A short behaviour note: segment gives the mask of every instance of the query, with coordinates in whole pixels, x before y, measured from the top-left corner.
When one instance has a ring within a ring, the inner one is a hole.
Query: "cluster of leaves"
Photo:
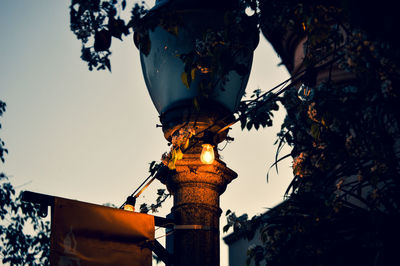
[[[88,63],[89,70],[96,68],[97,70],[106,69],[111,70],[111,65],[109,57],[111,53],[109,49],[111,45],[112,37],[122,40],[122,36],[130,35],[130,30],[133,26],[134,20],[127,24],[120,16],[121,11],[125,10],[126,6],[126,0],[92,0],[88,1],[84,0],[72,0],[70,7],[70,26],[71,30],[82,43],[82,52],[81,59]],[[137,3],[132,10],[134,19],[138,18],[137,14],[143,14],[145,11]]]
[[[375,222],[367,219],[369,227],[357,229],[360,213],[368,218],[372,217],[371,213],[381,216],[398,217],[400,200],[399,185],[400,134],[398,106],[399,62],[399,51],[392,43],[376,38],[375,31],[371,34],[347,17],[342,1],[337,5],[333,1],[324,5],[306,1],[302,3],[293,0],[279,1],[260,0],[256,1],[243,1],[244,5],[250,6],[261,15],[261,27],[268,40],[282,41],[284,32],[295,32],[300,39],[305,38],[303,68],[308,70],[303,81],[307,88],[307,97],[299,96],[297,88],[288,89],[282,98],[273,93],[265,94],[255,91],[253,100],[242,103],[239,110],[242,128],[255,129],[272,125],[272,111],[278,110],[278,100],[284,105],[288,113],[278,137],[278,151],[286,143],[292,146],[293,168],[295,176],[287,191],[289,202],[272,215],[278,219],[265,221],[262,233],[265,245],[263,249],[255,248],[250,253],[259,258],[261,252],[269,265],[300,265],[307,260],[307,265],[330,265],[343,262],[343,256],[337,256],[336,260],[329,261],[342,247],[359,246],[358,251],[372,251],[368,261],[382,262],[376,247],[387,248],[385,237],[380,237]],[[74,1],[71,5],[71,29],[83,43],[82,59],[88,62],[90,68],[111,69],[108,57],[112,36],[116,38],[129,34],[129,28],[141,29],[141,18],[148,12],[139,4],[133,8],[131,21],[126,24],[117,16],[116,7],[118,1]],[[213,75],[224,76],[233,69],[240,75],[249,70],[231,62],[235,45],[228,43],[229,27],[227,31],[205,33],[194,51],[180,56],[186,67],[181,76],[183,83],[188,87],[201,75]],[[335,83],[331,76],[333,67],[339,67],[354,76],[352,84]],[[139,30],[137,41],[142,52],[149,54],[151,45],[148,35]],[[179,34],[179,19],[165,18],[161,24],[172,34]],[[186,145],[186,140],[180,144],[174,145],[167,165],[173,168],[176,160],[182,157],[181,145]],[[293,63],[283,50],[288,49],[281,43],[273,43],[289,70],[293,72]],[[237,217],[230,212],[227,228],[244,223],[245,216]],[[316,76],[327,64],[330,68],[329,75],[326,81],[317,83]],[[166,192],[159,189],[157,203],[145,209],[156,209],[166,198]],[[234,25],[234,34],[240,34],[240,28],[231,19],[227,25]],[[209,95],[209,91],[208,84],[203,84],[204,95]],[[227,13],[234,19],[240,19],[241,15]],[[87,46],[89,38],[94,38],[93,46]],[[364,232],[370,237],[367,241],[363,236]],[[227,64],[216,64],[213,59]],[[122,10],[126,6],[122,0]]]
[[[167,193],[165,189],[159,189],[158,188],[157,193],[156,203],[148,204],[143,202],[140,206],[140,212],[144,213],[148,213],[150,210],[153,214],[154,213],[158,212],[158,209],[162,207],[162,205],[167,199],[171,197],[171,194]],[[165,178],[166,180],[171,174],[171,170],[161,162],[157,163],[156,161],[152,161],[150,164],[149,169],[150,177],[157,179],[162,182],[165,182]]]
[[[277,29],[282,32],[296,32],[302,38],[307,38],[304,48],[305,56],[302,68],[317,71],[329,71],[326,80],[316,82],[315,75],[304,75],[308,98],[298,94],[297,83],[285,92],[284,96],[279,98],[288,113],[278,137],[279,147],[285,143],[292,146],[294,178],[287,190],[288,201],[270,214],[261,227],[263,256],[268,265],[331,265],[346,264],[385,265],[395,254],[390,246],[391,236],[400,234],[392,221],[398,221],[399,216],[400,192],[399,180],[400,134],[398,83],[400,79],[400,55],[394,43],[371,37],[368,30],[349,24],[343,9],[331,5],[324,6],[308,2],[300,3],[289,1],[260,1],[263,33],[269,38],[276,40]],[[352,79],[351,83],[336,83],[332,76],[332,69],[337,67],[348,72]],[[258,112],[257,102],[247,108],[244,104],[242,113]],[[247,125],[254,116],[242,120],[242,127],[253,128]],[[252,254],[259,256],[261,248],[257,247]],[[290,70],[294,67],[283,59]],[[276,44],[277,50],[281,48],[280,44]]]
[[[229,209],[228,209],[225,214],[225,215],[227,219],[227,223],[223,228],[223,232],[227,232],[231,227],[233,228],[234,232],[238,232],[236,231],[247,229],[248,226],[246,225],[251,225],[251,224],[246,222],[248,222],[248,215],[246,214],[242,214],[242,215],[238,217],[235,212],[233,212]]]
[[[399,232],[395,225],[399,220],[389,216],[373,216],[367,212],[349,208],[341,208],[340,212],[328,207],[311,193],[306,196],[292,197],[263,217],[260,231],[262,242],[270,244],[263,246],[263,257],[268,265],[389,265],[394,256],[393,249],[389,244],[395,239],[395,235]],[[386,223],[386,227],[381,226]]]
[[[2,262],[14,265],[49,265],[50,245],[50,225],[49,221],[45,221],[40,217],[39,208],[29,203],[22,202],[22,193],[16,198],[14,187],[7,181],[7,177],[3,174],[0,174],[0,203],[0,216],[1,220],[0,231],[0,250],[2,257]],[[33,234],[27,233],[29,229]]]
[[[5,159],[4,158],[5,154],[9,152],[8,151],[5,147],[5,145],[4,141],[0,138],[0,159],[4,164]],[[6,109],[6,103],[0,101],[0,117],[2,116]],[[2,127],[1,122],[0,124],[0,130]]]
[[[181,160],[183,157],[183,152],[187,149],[188,149],[191,139],[192,140],[196,133],[194,129],[190,126],[185,126],[176,131],[172,137],[171,142],[171,148],[170,152],[165,154],[162,156],[162,160],[163,164],[169,168],[170,170],[174,170],[175,169],[175,165],[177,160]]]
[[[354,192],[367,183],[376,189],[379,182],[373,181],[376,177],[391,184],[396,172],[393,151],[394,143],[397,137],[398,126],[396,106],[397,96],[392,84],[400,78],[399,65],[399,54],[389,52],[393,50],[390,44],[370,40],[367,33],[350,27],[344,28],[343,24],[337,22],[332,29],[333,33],[326,36],[319,37],[317,28],[324,28],[328,22],[318,23],[322,14],[315,13],[309,11],[302,14],[303,17],[308,15],[315,23],[307,37],[319,43],[319,46],[313,46],[311,41],[306,41],[306,58],[305,67],[310,62],[317,62],[320,58],[318,52],[325,54],[332,52],[329,48],[333,46],[339,28],[345,42],[342,49],[336,51],[340,59],[339,66],[354,75],[353,84],[339,85],[329,79],[314,86],[314,98],[310,101],[299,101],[296,96],[296,91],[288,92],[285,96],[284,104],[288,111],[288,117],[283,126],[291,125],[292,138],[294,147],[293,156],[302,158],[296,170],[297,176],[301,178],[311,174],[316,175],[325,175],[322,179],[325,184],[313,180],[315,187],[326,187],[330,183],[336,183],[342,175],[348,179],[353,175],[358,176],[357,181],[350,190]],[[327,12],[322,15],[325,19],[331,21],[342,21],[342,14],[338,9],[330,8],[335,11],[327,18]],[[298,186],[292,186],[292,192],[300,188],[307,190],[308,185],[302,188],[301,184],[309,181],[300,181]],[[351,181],[344,182],[347,186],[351,186]],[[329,172],[331,177],[329,182],[326,175]],[[375,201],[375,207],[368,206],[373,209],[379,208]],[[386,205],[384,209],[393,208]],[[310,7],[309,10],[319,9]],[[321,50],[321,46],[328,47]],[[388,184],[383,187],[392,187]],[[294,9],[295,15],[298,10]]]
[[[149,55],[151,48],[151,41],[149,37],[149,30],[153,30],[158,25],[177,37],[179,30],[184,24],[182,16],[171,8],[147,19],[142,19],[148,12],[143,3],[133,5],[131,19],[127,23],[120,18],[120,9],[124,10],[126,6],[125,0],[94,0],[88,1],[72,0],[70,8],[71,29],[82,43],[82,60],[87,62],[90,70],[94,68],[112,70],[109,58],[111,54],[110,49],[112,37],[121,39],[122,35],[130,35],[130,29],[135,31],[134,41],[144,55]],[[223,88],[230,71],[235,71],[242,76],[247,75],[250,70],[245,64],[237,62],[236,58],[240,57],[244,58],[252,52],[258,40],[258,24],[257,1],[253,0],[243,0],[232,10],[224,11],[224,25],[219,29],[209,29],[197,40],[195,49],[187,53],[177,55],[186,65],[181,77],[183,84],[189,88],[194,80],[198,79],[198,88],[201,95],[207,98],[217,86]],[[243,12],[247,7],[256,11],[254,15],[250,17]],[[198,106],[197,100],[194,106]]]
[[[11,183],[7,182],[8,178],[4,173],[0,173],[0,253],[2,257],[2,263],[8,263],[12,265],[49,265],[50,239],[50,226],[48,221],[43,221],[39,216],[39,208],[33,205],[22,202],[22,194],[15,196],[15,190]],[[4,147],[4,142],[0,140],[0,159],[4,163],[4,156],[7,151]],[[0,118],[5,111],[6,104],[0,100]],[[26,233],[27,230],[33,231],[33,234]]]
[[[279,110],[279,106],[278,103],[280,99],[277,95],[273,93],[265,94],[261,94],[261,90],[257,88],[253,93],[250,98],[250,100],[241,101],[237,112],[239,116],[242,130],[246,127],[249,131],[254,127],[257,131],[260,127],[271,127],[273,123],[273,111]]]
[[[148,213],[150,210],[153,214],[154,213],[158,212],[158,209],[161,208],[163,203],[170,197],[171,197],[171,194],[167,193],[166,190],[167,189],[159,189],[158,188],[157,193],[156,203],[149,205],[145,203],[144,203],[140,205],[140,212],[143,213]]]
[[[196,39],[195,48],[188,53],[179,55],[185,66],[184,71],[181,75],[181,79],[185,86],[189,88],[191,84],[196,78],[200,80],[198,87],[200,94],[207,98],[220,83],[222,91],[228,79],[229,72],[236,71],[240,76],[244,76],[248,74],[250,70],[244,63],[240,63],[235,59],[240,58],[245,58],[253,52],[256,36],[258,36],[257,21],[257,14],[253,15],[255,17],[248,17],[241,8],[237,10],[227,10],[224,14],[224,25],[218,29],[207,29],[200,38]],[[255,31],[250,34],[249,29]]]

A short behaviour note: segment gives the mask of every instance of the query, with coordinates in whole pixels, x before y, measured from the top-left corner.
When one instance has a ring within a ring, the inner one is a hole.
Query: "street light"
[[[253,52],[258,43],[259,37],[255,19],[246,15],[245,10],[240,1],[226,0],[213,1],[205,0],[158,0],[155,7],[143,18],[134,35],[135,45],[139,48],[143,74],[149,93],[156,108],[159,113],[165,138],[171,142],[174,136],[181,134],[183,128],[190,128],[196,132],[196,139],[184,152],[183,159],[176,161],[176,173],[164,181],[168,189],[174,196],[174,205],[172,212],[177,222],[187,229],[177,231],[174,235],[174,252],[176,265],[219,265],[219,217],[221,213],[219,206],[219,195],[223,193],[227,186],[237,175],[220,160],[214,147],[226,138],[227,130],[223,130],[234,120],[233,114],[237,109],[248,80],[252,62]]]
[[[124,210],[134,212],[135,210],[135,208],[136,198],[132,196],[128,196],[126,201],[124,205],[123,204],[123,208]]]
[[[212,145],[210,144],[202,144],[202,151],[200,157],[201,162],[205,164],[212,164],[215,158],[214,151],[214,149]]]

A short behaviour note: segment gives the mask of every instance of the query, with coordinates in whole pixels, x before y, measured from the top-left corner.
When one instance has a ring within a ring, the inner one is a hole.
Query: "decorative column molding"
[[[189,152],[184,154],[183,159],[176,162],[176,173],[165,180],[168,190],[174,195],[174,207],[171,209],[178,227],[174,233],[174,247],[175,265],[184,266],[189,265],[214,266],[219,265],[220,258],[219,231],[219,218],[222,212],[219,206],[219,197],[225,190],[227,186],[233,179],[237,177],[236,173],[227,167],[225,163],[216,158],[212,164],[203,164],[200,160],[201,145],[195,146]]]

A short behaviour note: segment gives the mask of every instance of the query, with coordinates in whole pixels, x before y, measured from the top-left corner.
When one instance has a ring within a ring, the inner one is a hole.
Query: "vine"
[[[265,218],[260,230],[264,245],[253,249],[250,255],[261,254],[267,265],[332,265],[345,264],[386,265],[394,254],[389,244],[398,233],[393,221],[399,221],[399,139],[398,84],[400,75],[399,54],[393,43],[377,39],[366,30],[350,23],[342,7],[308,3],[293,3],[289,1],[260,1],[263,33],[274,42],[276,32],[294,32],[299,36],[306,39],[304,46],[305,57],[302,66],[306,71],[302,81],[291,85],[281,98],[272,93],[264,95],[263,99],[276,99],[284,105],[288,114],[278,135],[279,147],[285,143],[293,147],[292,153],[294,178],[287,191],[288,200],[257,220]],[[336,82],[332,75],[336,66],[354,76],[351,82]],[[325,70],[329,73],[324,80],[315,80],[328,58],[335,59]],[[255,126],[252,117],[241,119],[242,128]],[[245,113],[257,108],[255,103],[244,107]],[[293,65],[283,58],[285,64],[293,71]],[[280,44],[275,42],[275,47],[281,50]],[[351,252],[345,250],[351,246]]]
[[[183,157],[183,153],[189,146],[191,140],[195,135],[196,133],[193,127],[187,126],[188,127],[183,127],[176,131],[172,137],[171,144],[172,146],[170,152],[162,155],[162,163],[166,166],[171,170],[175,170],[175,164],[177,160],[181,160]]]
[[[241,8],[251,6],[257,13],[249,19],[259,25],[264,34],[282,57],[282,61],[294,76],[296,71],[305,71],[303,75],[281,90],[266,93],[256,90],[250,100],[241,102],[238,112],[241,127],[250,130],[273,125],[273,113],[281,103],[287,109],[287,115],[278,134],[275,167],[282,158],[292,156],[294,177],[286,192],[288,200],[268,213],[268,218],[261,216],[248,221],[246,217],[228,213],[228,228],[234,226],[252,231],[257,229],[249,224],[258,224],[264,245],[249,249],[249,255],[260,260],[260,253],[268,265],[354,265],[367,264],[384,265],[389,259],[391,233],[398,231],[391,220],[399,221],[400,188],[399,183],[400,156],[399,99],[398,85],[400,78],[400,53],[394,41],[355,21],[348,15],[356,13],[354,6],[346,1],[329,1],[323,4],[306,1],[300,2],[291,0],[281,1],[260,0],[256,1],[242,1]],[[151,51],[151,42],[145,29],[160,25],[172,34],[178,35],[181,22],[179,16],[163,17],[159,20],[144,23],[142,18],[149,12],[140,4],[133,6],[131,19],[128,23],[122,22],[115,6],[125,9],[124,1],[84,1],[74,0],[71,5],[71,29],[82,42],[82,59],[88,63],[90,69],[112,69],[109,60],[111,40],[129,34],[131,29],[139,32],[135,41],[145,55]],[[243,17],[235,12],[227,13],[229,25],[234,25],[235,32],[226,31],[206,32],[193,51],[178,56],[186,64],[180,80],[187,87],[201,75],[216,75],[224,77],[233,70],[240,74],[248,71],[239,64],[232,64],[230,50],[235,50],[238,46],[229,43],[226,37],[244,32],[234,21]],[[176,161],[182,158],[184,149],[194,132],[184,130],[173,138],[171,152],[163,156],[163,164],[174,170]],[[287,52],[290,39],[285,39],[289,33],[304,41],[304,61],[295,69],[291,52]],[[334,75],[338,69],[346,71],[351,77],[351,81],[338,81]],[[212,77],[201,86],[204,96],[209,95],[215,81]],[[290,155],[280,156],[281,147],[286,144],[293,147]],[[159,191],[156,206],[164,201],[165,191]],[[212,60],[218,60],[222,65],[217,64]],[[352,259],[346,260],[348,254]]]

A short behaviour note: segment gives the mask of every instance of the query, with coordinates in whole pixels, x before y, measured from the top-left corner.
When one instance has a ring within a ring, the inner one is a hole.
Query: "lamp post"
[[[219,205],[219,196],[225,191],[226,187],[237,175],[220,160],[216,148],[218,144],[226,138],[227,128],[234,119],[233,115],[244,92],[249,76],[254,50],[258,43],[258,32],[254,19],[247,16],[238,1],[221,0],[216,3],[206,0],[202,1],[190,0],[158,0],[155,7],[142,19],[140,27],[135,31],[134,42],[139,49],[144,78],[151,98],[160,115],[164,137],[171,142],[189,129],[195,132],[195,136],[185,148],[182,159],[174,161],[175,173],[162,181],[174,197],[172,213],[177,224],[174,236],[174,265],[219,265],[219,219],[221,212]]]

